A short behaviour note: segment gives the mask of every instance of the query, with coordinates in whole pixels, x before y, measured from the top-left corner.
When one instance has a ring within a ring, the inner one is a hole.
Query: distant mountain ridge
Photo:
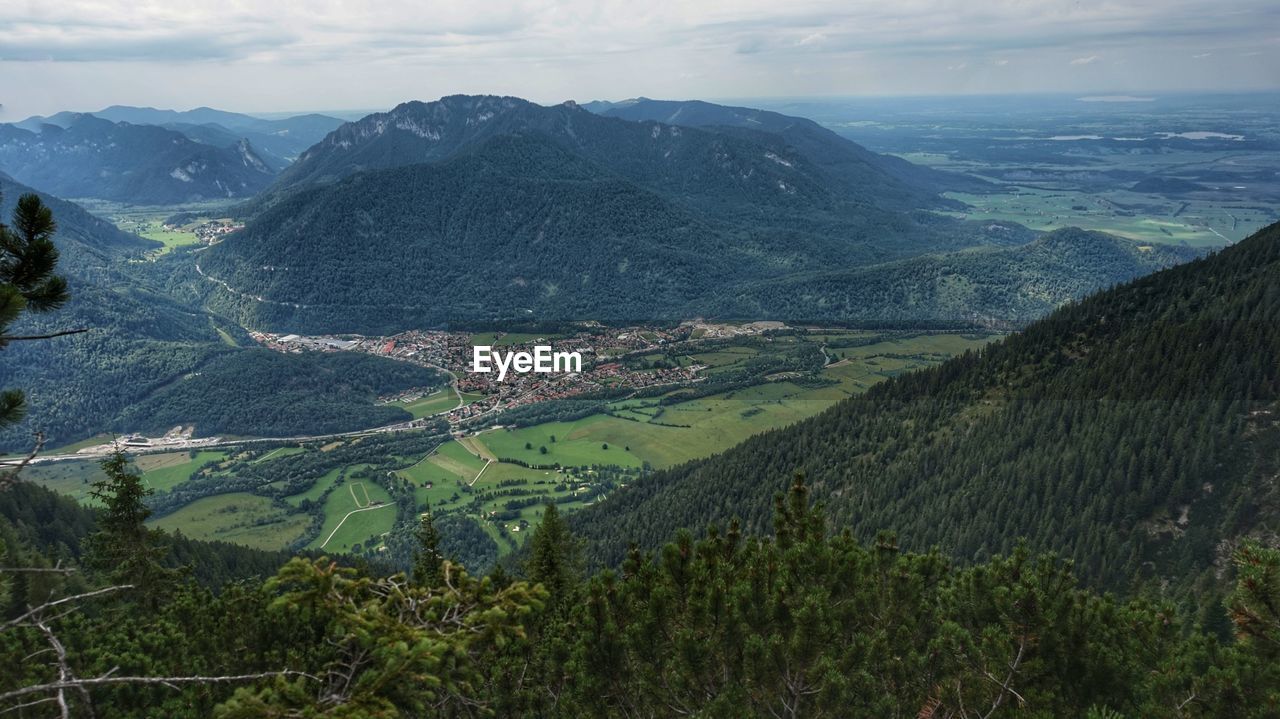
[[[332,182],[360,171],[445,160],[503,133],[539,133],[584,158],[679,203],[722,214],[764,216],[776,212],[800,212],[806,219],[822,212],[859,225],[866,219],[885,225],[887,212],[946,204],[937,195],[938,187],[909,186],[885,168],[911,164],[874,154],[807,121],[788,119],[809,129],[796,135],[817,134],[821,141],[840,148],[843,155],[834,159],[819,151],[805,151],[782,133],[721,126],[699,127],[608,117],[587,111],[571,102],[545,107],[515,97],[457,95],[427,103],[413,101],[341,126],[299,157],[256,204],[268,203],[288,192],[308,185]]]
[[[153,125],[181,131],[195,139],[202,140],[185,132],[191,128],[215,128],[234,135],[235,139],[247,139],[261,152],[290,161],[342,123],[340,119],[316,113],[312,113],[277,119],[261,118],[246,114],[201,107],[186,111],[117,105],[113,105],[91,113],[60,112],[48,117],[34,116],[13,124],[36,132],[43,123],[66,127],[79,114],[87,114],[114,122],[125,122],[136,125]],[[212,143],[225,147],[229,142]]]
[[[65,118],[67,126],[44,124],[37,133],[14,125],[0,125],[0,169],[22,182],[61,197],[90,197],[136,204],[171,204],[196,200],[252,196],[269,184],[276,173],[260,158],[247,140],[238,140],[233,146],[219,147],[197,142],[178,132],[155,126],[114,122],[88,115]]]
[[[981,191],[990,185],[976,178],[930,169],[893,156],[873,152],[806,118],[790,116],[775,112],[744,107],[725,106],[697,100],[683,101],[654,100],[643,97],[617,103],[592,102],[583,107],[602,115],[637,121],[653,121],[671,125],[708,128],[717,127],[776,133],[819,167],[853,186],[873,182],[885,183],[885,174],[894,181],[880,190],[887,196],[894,196],[903,207],[914,208],[940,204],[938,193],[948,190]]]

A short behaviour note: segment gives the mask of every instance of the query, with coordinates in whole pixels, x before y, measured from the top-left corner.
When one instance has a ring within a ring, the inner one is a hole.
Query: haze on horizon
[[[1280,89],[1280,6],[1272,0],[900,0],[891,6],[876,0],[707,0],[694,3],[657,0],[648,3],[521,0],[485,3],[387,1],[374,5],[338,0],[265,4],[247,0],[225,3],[76,0],[53,4],[19,0],[0,7],[0,122],[64,110],[92,111],[114,103],[184,109],[203,105],[249,112],[378,108],[455,93],[513,94],[543,103],[638,96],[696,98],[951,94],[1221,92]]]

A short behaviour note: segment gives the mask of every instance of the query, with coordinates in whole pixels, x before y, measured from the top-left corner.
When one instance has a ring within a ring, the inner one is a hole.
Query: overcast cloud
[[[66,109],[91,110],[114,103],[183,108],[204,105],[246,111],[371,109],[458,92],[515,94],[542,102],[646,96],[680,98],[971,93],[1170,91],[1280,89],[1280,4],[1272,0],[799,0],[568,1],[376,2],[155,2],[119,0],[63,0],[57,3],[5,0],[0,6],[0,120]]]

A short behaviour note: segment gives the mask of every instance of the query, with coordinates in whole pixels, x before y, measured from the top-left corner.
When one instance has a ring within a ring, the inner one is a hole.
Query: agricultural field
[[[283,549],[302,534],[310,523],[310,517],[279,507],[271,499],[243,492],[216,495],[196,500],[174,512],[151,522],[154,527],[172,532],[180,532],[189,538],[233,542],[260,549]]]
[[[1026,98],[973,98],[940,105],[923,100],[891,105],[871,101],[835,100],[806,106],[806,115],[874,151],[894,154],[920,165],[971,175],[991,184],[946,196],[967,204],[948,213],[969,219],[1013,221],[1042,232],[1070,226],[1103,231],[1145,242],[1217,247],[1240,240],[1279,218],[1276,199],[1280,199],[1280,128],[1268,106],[1275,96],[1205,96],[1184,94],[1116,102],[1089,102],[1074,96]]]
[[[212,462],[222,462],[228,458],[228,453],[221,451],[203,451],[193,454],[183,451],[138,456],[133,464],[143,472],[144,485],[156,492],[168,491],[177,485],[190,479],[191,475],[202,467]]]
[[[947,197],[966,203],[971,209],[950,214],[968,219],[1018,222],[1034,230],[1049,231],[1070,226],[1106,232],[1136,240],[1164,244],[1183,244],[1196,247],[1216,247],[1239,240],[1271,221],[1272,213],[1265,208],[1215,200],[1170,200],[1119,189],[1103,195],[1090,192],[1052,187],[1011,186],[1004,192],[982,195],[947,193]],[[1126,208],[1141,207],[1141,212]]]
[[[395,506],[386,490],[372,481],[349,479],[331,491],[324,505],[324,521],[319,537],[311,544],[313,548],[329,551],[350,551],[355,546],[390,531],[396,514]]]
[[[407,402],[397,401],[389,403],[393,406],[401,407],[407,411],[416,419],[433,415],[451,410],[459,406],[458,396],[451,387],[446,386],[430,394]],[[478,397],[463,393],[463,404],[470,404]]]

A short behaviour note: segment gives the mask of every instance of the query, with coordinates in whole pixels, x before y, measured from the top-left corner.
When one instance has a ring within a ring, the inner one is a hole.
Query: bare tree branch
[[[0,626],[0,628],[20,625],[27,622],[31,617],[37,617],[45,611],[51,608],[84,599],[91,598],[109,593],[133,588],[133,585],[115,585],[85,593],[70,596],[44,603],[33,608],[24,614]]]
[[[319,681],[318,677],[305,672],[292,670],[282,670],[252,674],[213,676],[152,677],[144,676],[112,676],[106,675],[94,678],[74,679],[25,687],[0,694],[0,701],[21,697],[37,693],[62,690],[70,688],[79,689],[96,686],[126,684],[143,685],[160,685],[174,687],[181,684],[207,684],[252,681],[262,679],[294,676]]]
[[[35,445],[29,454],[8,469],[0,472],[0,490],[3,490],[16,483],[18,478],[18,474],[30,463],[43,448],[45,443],[45,435],[41,430],[34,433],[35,441]]]
[[[51,339],[58,337],[83,333],[90,331],[91,328],[78,328],[76,329],[67,330],[41,335],[27,335],[23,336],[5,335],[0,335],[0,345],[16,341],[25,341]]]

